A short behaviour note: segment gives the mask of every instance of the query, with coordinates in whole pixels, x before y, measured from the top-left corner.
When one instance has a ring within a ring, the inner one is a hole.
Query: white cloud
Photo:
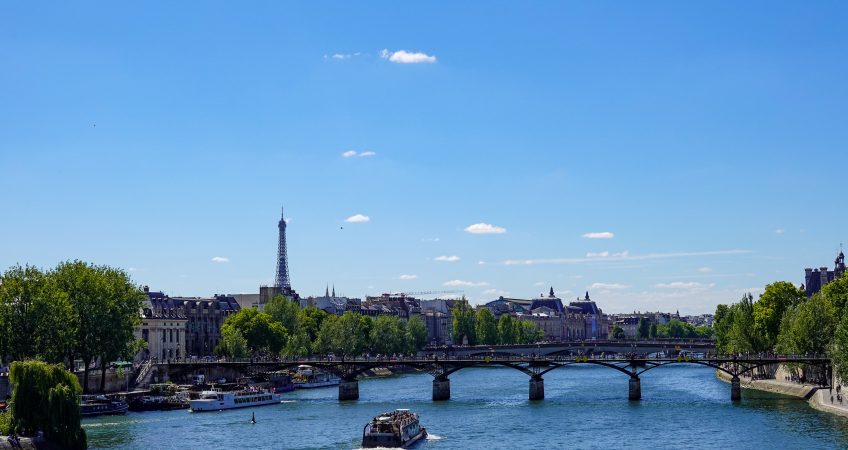
[[[353,150],[349,150],[342,153],[342,157],[346,158],[361,157],[371,157],[376,155],[376,152],[368,150],[360,152]]]
[[[614,233],[610,232],[606,231],[608,232],[590,232],[582,235],[583,238],[590,239],[610,239],[614,238]]]
[[[774,233],[778,235],[783,235],[785,233],[785,229],[777,229],[773,231],[775,232]]]
[[[619,290],[629,288],[630,286],[618,283],[604,283],[596,282],[587,287],[589,289],[612,290]]]
[[[488,283],[484,282],[474,282],[455,279],[456,280],[451,280],[443,283],[444,286],[451,287],[473,287],[488,286]]]
[[[481,260],[476,263],[479,265],[485,265],[486,263],[487,262]]]
[[[421,52],[407,52],[406,50],[390,51],[387,49],[382,49],[379,54],[380,57],[394,63],[405,64],[430,63],[435,63],[437,60],[436,56],[428,55]]]
[[[474,234],[501,234],[506,233],[506,229],[502,227],[495,226],[490,224],[482,223],[478,223],[469,226],[464,229],[464,231]]]
[[[707,284],[695,282],[689,282],[675,281],[677,282],[665,283],[660,283],[655,285],[656,288],[665,289],[675,289],[698,290],[702,290],[714,287],[716,284],[712,283]]]
[[[701,267],[697,269],[698,272],[703,273],[708,273],[712,272],[713,269],[709,267]]]
[[[459,256],[453,255],[442,255],[444,256],[440,256],[433,258],[434,261],[453,262],[459,261],[461,259]]]
[[[369,222],[371,218],[367,216],[362,214],[356,214],[345,219],[345,222],[350,223],[362,223]]]
[[[211,259],[211,262],[216,263],[226,263],[230,262],[230,259],[227,257],[216,256]]]
[[[439,242],[440,240],[441,239],[437,237],[435,238],[422,238],[422,241],[425,242]]]
[[[418,276],[413,274],[403,274],[398,277],[402,280],[414,280],[418,278]]]
[[[525,265],[548,264],[577,264],[589,262],[595,262],[636,261],[673,258],[734,255],[753,253],[749,250],[720,250],[718,251],[686,252],[680,252],[658,253],[639,255],[630,255],[628,251],[612,254],[608,257],[604,258],[554,258],[532,259],[518,260],[512,259],[503,261],[502,264],[507,265]]]
[[[589,258],[606,257],[610,256],[608,251],[604,251],[602,252],[587,252],[586,257]]]

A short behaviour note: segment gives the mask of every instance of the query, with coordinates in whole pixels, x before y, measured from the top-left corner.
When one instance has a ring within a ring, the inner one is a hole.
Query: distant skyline
[[[71,258],[128,269],[136,282],[175,296],[258,292],[258,286],[274,284],[279,208],[285,206],[291,286],[302,295],[322,295],[328,283],[340,294],[355,297],[398,291],[463,290],[475,305],[503,296],[529,298],[553,288],[566,302],[588,292],[605,312],[660,310],[704,314],[776,280],[803,284],[805,267],[831,266],[846,232],[845,187],[848,59],[845,2],[762,2],[519,3],[493,2],[360,3],[334,2],[179,5],[165,2],[60,4],[14,3],[0,5],[0,192],[4,192],[0,225],[0,270],[20,262],[46,268]]]

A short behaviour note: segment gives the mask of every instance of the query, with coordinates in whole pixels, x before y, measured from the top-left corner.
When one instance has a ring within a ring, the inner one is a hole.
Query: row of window
[[[256,402],[259,401],[264,401],[271,400],[273,396],[269,395],[259,395],[261,396],[256,396],[240,398],[236,398],[235,401],[236,404]]]

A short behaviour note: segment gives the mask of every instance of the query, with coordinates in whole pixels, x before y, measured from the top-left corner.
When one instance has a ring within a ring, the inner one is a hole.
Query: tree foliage
[[[288,334],[284,326],[279,322],[272,319],[270,315],[252,308],[247,308],[227,317],[224,322],[221,329],[222,335],[232,334],[237,331],[246,341],[248,347],[253,355],[264,353],[279,354],[287,342]]]
[[[782,318],[786,310],[802,302],[806,299],[804,291],[795,287],[792,283],[781,281],[767,285],[764,291],[759,297],[758,301],[753,304],[753,321],[755,334],[759,337],[761,349],[773,349],[776,344]]]
[[[457,302],[451,310],[452,316],[452,324],[453,328],[452,333],[454,344],[462,344],[467,342],[468,346],[476,344],[476,327],[475,323],[476,315],[475,311],[470,306],[463,298],[463,301]]]
[[[231,358],[246,358],[250,353],[250,351],[247,340],[237,328],[229,327],[222,330],[221,340],[215,350],[215,355]]]
[[[494,316],[488,308],[480,308],[476,314],[476,342],[483,345],[494,345],[498,343],[498,325],[494,317]]]
[[[824,295],[816,294],[808,301],[797,305],[791,308],[784,314],[777,340],[777,350],[782,353],[793,354],[824,354],[828,352],[836,330],[835,313],[834,307]]]
[[[67,370],[61,365],[52,365],[38,361],[14,361],[10,369],[10,381],[16,387],[13,391],[11,411],[11,426],[14,432],[26,435],[33,435],[38,430],[44,431],[46,439],[67,448],[85,448],[85,433],[80,426],[80,414],[77,396],[81,390],[79,383],[75,375]]]
[[[641,339],[646,339],[650,336],[651,322],[644,317],[641,317],[638,324],[637,333],[637,337]]]

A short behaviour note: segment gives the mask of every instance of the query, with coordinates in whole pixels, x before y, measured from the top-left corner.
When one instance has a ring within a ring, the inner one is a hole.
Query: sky
[[[321,295],[328,284],[340,295],[359,297],[387,292],[455,291],[477,304],[504,296],[531,298],[552,287],[566,301],[588,293],[605,312],[668,311],[701,315],[779,279],[803,284],[805,267],[831,266],[846,232],[845,186],[848,89],[848,5],[844,2],[361,2],[10,2],[0,4],[0,271],[18,263],[48,268],[70,258],[125,268],[136,283],[174,295],[209,296],[218,293],[256,293],[261,284],[274,284],[278,219],[284,206],[292,287],[302,295]]]

